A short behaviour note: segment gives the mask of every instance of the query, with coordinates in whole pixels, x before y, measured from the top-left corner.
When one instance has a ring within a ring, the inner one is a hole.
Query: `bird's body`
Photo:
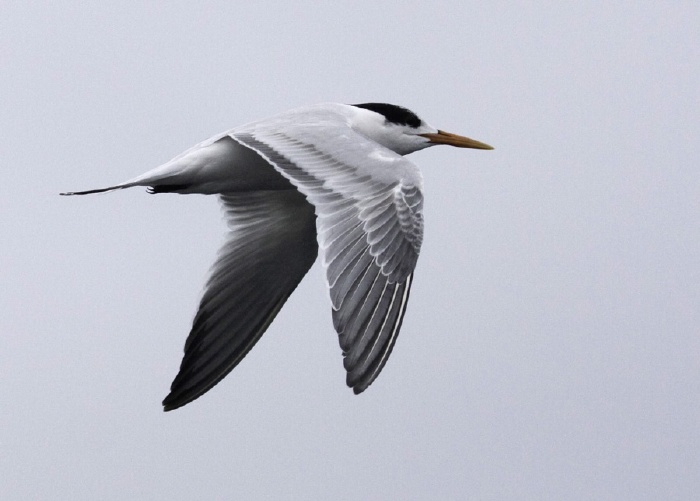
[[[401,327],[422,238],[422,179],[418,168],[402,156],[437,143],[490,150],[484,143],[439,131],[421,121],[413,112],[397,106],[377,103],[350,105],[328,103],[298,109],[227,131],[199,144],[165,164],[127,182],[107,188],[66,194],[86,194],[146,185],[152,193],[219,194],[231,232],[215,263],[186,344],[182,365],[163,404],[168,411],[195,400],[226,376],[257,342],[320,253],[330,291],[334,323],[343,352],[348,384],[358,394],[370,386],[385,364]]]

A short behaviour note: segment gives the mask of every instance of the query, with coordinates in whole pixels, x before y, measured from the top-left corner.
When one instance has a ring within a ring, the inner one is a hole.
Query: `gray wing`
[[[357,393],[364,391],[376,378],[384,366],[397,338],[406,308],[415,267],[421,244],[423,228],[421,178],[417,167],[403,157],[355,132],[343,122],[332,119],[320,123],[315,115],[307,125],[294,116],[294,122],[252,127],[248,130],[233,132],[232,137],[261,154],[301,191],[316,208],[318,239],[333,306],[333,319],[343,353],[348,385]]]
[[[243,358],[263,334],[290,295],[317,258],[317,247],[314,209],[297,190],[263,191],[222,195],[221,200],[231,232],[214,265],[185,347],[185,352],[179,372],[172,384],[170,393],[163,402],[166,411],[178,408],[201,396],[229,373]]]

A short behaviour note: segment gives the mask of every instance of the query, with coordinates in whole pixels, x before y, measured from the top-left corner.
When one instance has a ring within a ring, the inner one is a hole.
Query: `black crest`
[[[418,128],[421,124],[421,119],[413,112],[403,107],[395,105],[383,103],[366,103],[362,104],[355,104],[353,106],[370,110],[383,115],[387,121],[395,124],[409,126],[413,128]]]

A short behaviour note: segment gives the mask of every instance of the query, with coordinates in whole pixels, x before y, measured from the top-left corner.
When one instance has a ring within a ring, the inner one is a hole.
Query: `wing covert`
[[[254,126],[232,133],[231,137],[256,151],[265,158],[304,195],[315,208],[318,244],[329,287],[333,310],[333,320],[343,352],[348,384],[357,394],[365,390],[375,379],[385,364],[399,332],[409,295],[414,270],[422,242],[423,216],[422,180],[417,167],[403,157],[357,133],[341,120],[300,124],[297,117],[293,123],[277,123],[275,127]]]

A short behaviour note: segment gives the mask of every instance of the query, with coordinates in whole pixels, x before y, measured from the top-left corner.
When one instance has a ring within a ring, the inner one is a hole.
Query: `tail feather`
[[[162,183],[164,179],[168,179],[172,177],[172,174],[163,171],[163,167],[160,167],[153,170],[124,182],[119,184],[103,188],[81,191],[59,193],[63,196],[84,195],[107,192],[119,190],[139,186],[150,187],[149,191],[152,189],[154,193],[162,192],[154,187]],[[166,189],[161,191],[166,192]]]
[[[225,134],[203,142],[168,162],[143,174],[119,184],[104,188],[61,193],[65,196],[94,194],[138,186],[150,187],[150,193],[193,193],[210,194],[259,189],[287,189],[293,187],[268,162],[255,152]]]
[[[122,189],[128,187],[123,185],[118,185],[105,188],[88,190],[83,191],[69,192],[64,192],[58,194],[62,196],[85,195],[99,193],[108,192]]]
[[[182,182],[182,166],[173,166],[170,162],[122,183],[104,188],[81,191],[59,193],[64,196],[84,195],[107,192],[139,186],[148,187],[150,193],[164,193],[179,192],[188,188],[193,183],[187,182]]]

